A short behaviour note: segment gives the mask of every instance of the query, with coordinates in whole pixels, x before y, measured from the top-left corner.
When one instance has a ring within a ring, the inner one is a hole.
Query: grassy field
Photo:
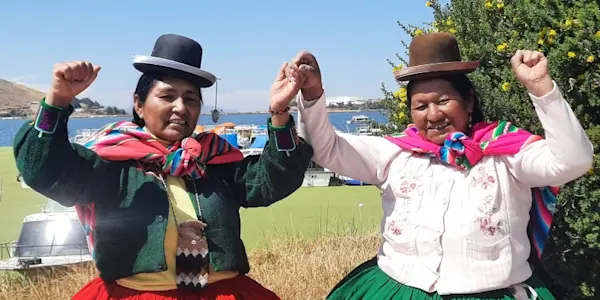
[[[308,238],[327,232],[339,232],[343,230],[349,230],[362,233],[375,228],[381,215],[381,208],[379,198],[379,191],[373,187],[345,187],[302,188],[287,198],[267,208],[260,208],[242,209],[242,237],[248,249],[264,246],[267,240],[276,237],[287,236],[293,233]],[[2,191],[2,199],[0,203],[0,243],[17,239],[23,218],[28,214],[40,212],[41,207],[46,204],[45,198],[30,189],[23,189],[16,180],[17,173],[11,148],[0,148],[0,156]]]
[[[284,299],[322,299],[339,280],[360,263],[376,254],[380,239],[377,233],[377,226],[381,216],[381,209],[379,191],[373,187],[324,187],[320,188],[302,188],[287,198],[267,208],[242,209],[242,237],[248,250],[252,269],[250,275]],[[44,197],[29,189],[23,189],[16,180],[17,173],[12,153],[10,148],[0,148],[0,178],[2,185],[2,197],[0,203],[0,242],[8,242],[18,237],[23,217],[31,213],[37,213],[46,202]],[[23,281],[10,276],[0,276],[0,299],[68,299],[97,274],[93,264],[55,273],[38,281]]]
[[[23,189],[20,184],[16,180],[18,173],[16,169],[12,148],[6,147],[0,147],[0,185],[1,189],[0,208],[0,228],[3,228],[0,232],[0,243],[8,242],[17,238],[18,236],[23,218],[28,214],[40,212],[41,208],[46,202],[44,197],[30,189]]]

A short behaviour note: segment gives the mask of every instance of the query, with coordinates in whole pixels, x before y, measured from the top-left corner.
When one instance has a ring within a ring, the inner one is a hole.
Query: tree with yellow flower
[[[526,92],[511,73],[510,58],[518,48],[542,51],[550,62],[550,72],[586,130],[595,147],[596,154],[600,149],[600,61],[596,59],[600,53],[600,2],[581,0],[540,0],[536,1],[498,0],[454,0],[443,6],[439,0],[430,0],[424,3],[432,10],[433,20],[429,25],[421,26],[399,23],[401,29],[410,36],[433,31],[449,32],[457,37],[464,60],[479,60],[481,64],[477,71],[469,76],[477,87],[484,113],[488,119],[510,120],[519,126],[539,134],[543,132]],[[544,252],[544,264],[555,281],[555,287],[567,289],[568,295],[559,299],[600,299],[600,211],[600,155],[596,155],[595,166],[587,175],[563,187],[560,196],[558,211],[553,222],[553,239]],[[410,114],[400,88],[396,93],[388,91],[384,85],[385,102],[390,114],[390,121],[400,128],[410,122]],[[405,54],[409,41],[402,41],[403,48],[400,53]],[[403,65],[407,64],[403,55],[397,55]],[[401,109],[406,109],[403,118],[398,118]],[[389,61],[393,68],[398,63]]]

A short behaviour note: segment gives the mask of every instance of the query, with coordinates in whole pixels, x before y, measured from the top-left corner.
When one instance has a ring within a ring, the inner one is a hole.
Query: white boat
[[[331,186],[332,178],[334,177],[334,173],[321,167],[312,161],[311,162],[307,170],[304,177],[302,185],[304,187],[322,187]],[[253,142],[251,146],[245,149],[240,149],[244,156],[244,157],[256,155],[262,155],[264,148],[268,140],[268,136],[266,133],[256,137]]]
[[[360,123],[367,123],[371,120],[370,119],[368,116],[364,115],[356,115],[351,118],[351,120],[346,120],[347,124]]]
[[[373,128],[369,126],[362,126],[356,128],[353,134],[361,136],[369,136],[376,135],[382,132],[382,130],[377,128]]]
[[[96,129],[84,128],[85,129],[80,129],[76,130],[75,135],[70,139],[71,143],[76,143],[82,145],[94,134],[100,129]]]
[[[20,234],[18,239],[9,243],[0,244],[0,270],[19,272],[23,274],[34,275],[58,267],[89,262],[93,260],[88,247],[85,233],[74,209],[65,207],[48,198],[48,203],[40,213],[30,214],[24,218]]]

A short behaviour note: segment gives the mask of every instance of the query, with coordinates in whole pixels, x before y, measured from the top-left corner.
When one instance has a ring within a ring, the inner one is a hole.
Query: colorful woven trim
[[[277,150],[281,152],[290,152],[295,150],[299,142],[299,139],[293,118],[292,120],[291,116],[288,122],[285,126],[273,126],[271,122],[271,117],[268,121],[268,126],[269,132],[272,132],[275,138],[276,146]]]
[[[70,105],[69,110],[65,110],[61,108],[52,106],[46,103],[44,97],[40,103],[40,106],[36,118],[34,122],[34,128],[41,133],[50,134],[54,134],[61,122],[61,121],[66,123],[66,116],[70,115],[72,108]]]

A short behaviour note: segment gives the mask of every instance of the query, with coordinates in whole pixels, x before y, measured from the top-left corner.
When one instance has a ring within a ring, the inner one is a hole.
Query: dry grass
[[[252,267],[250,276],[274,291],[283,299],[289,300],[300,299],[323,299],[334,285],[356,266],[375,255],[380,242],[380,237],[375,233],[368,235],[357,235],[350,230],[347,234],[338,234],[334,233],[321,235],[314,239],[308,240],[299,235],[292,237],[271,239],[266,248],[254,250],[249,254]],[[34,279],[26,279],[11,277],[0,278],[0,299],[68,299],[91,279],[96,276],[95,268],[90,264],[63,270],[55,270],[48,275]]]

